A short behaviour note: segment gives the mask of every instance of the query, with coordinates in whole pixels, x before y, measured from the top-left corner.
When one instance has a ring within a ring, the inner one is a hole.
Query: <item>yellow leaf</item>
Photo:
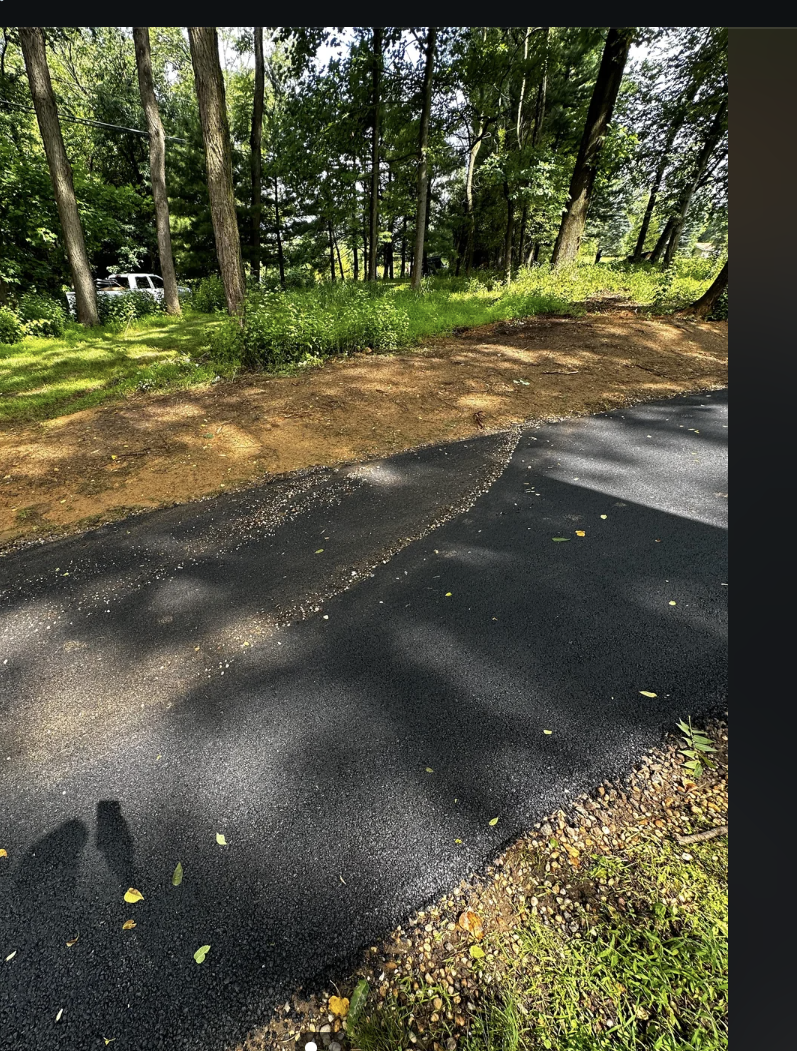
[[[79,938],[79,934],[76,934],[72,939],[68,940],[67,939],[66,946],[68,947],[72,947],[77,942]]]
[[[315,551],[316,555],[317,554],[323,553],[324,549],[323,548]]]
[[[446,593],[445,597],[452,597],[452,593],[451,592],[447,592],[449,593]]]
[[[111,458],[112,460],[116,460],[117,458],[117,456],[113,454],[111,454]]]
[[[462,844],[463,841],[460,839],[456,839],[454,840],[455,844]]]
[[[432,768],[428,767],[426,768],[425,768],[427,773],[431,773],[430,774],[434,772]]]
[[[123,923],[122,930],[130,930],[135,928],[136,924],[134,920],[129,919]]]
[[[602,520],[606,520],[608,516],[604,514],[603,513],[600,517]]]
[[[668,602],[670,606],[676,606],[676,601],[672,601],[672,600]]]
[[[490,819],[489,824],[490,826],[494,826],[497,825],[499,818],[497,817],[493,817],[495,818]]]
[[[197,964],[203,963],[207,954],[211,947],[210,945],[202,945],[193,955],[195,960]]]
[[[5,962],[9,962],[11,960],[16,956],[18,950],[14,950],[5,958]]]
[[[543,732],[546,735],[552,735],[553,731],[549,729],[544,729]]]
[[[172,876],[172,886],[178,886],[181,884],[183,877],[183,868],[181,862],[178,861]]]
[[[103,1037],[105,1045],[106,1046],[115,1041],[116,1038],[107,1038]]]
[[[584,537],[586,534],[584,530],[576,530],[576,535],[580,537]]]
[[[650,698],[656,698],[657,694],[653,692],[643,690],[638,692],[644,696]]]
[[[224,846],[228,845],[224,834],[216,832],[216,841],[218,845]]]
[[[143,894],[136,889],[131,887],[124,893],[124,900],[129,903],[135,903],[143,899]]]
[[[64,1009],[60,1008],[56,1015],[55,1020],[56,1024],[59,1021],[63,1014]]]
[[[469,951],[471,956],[475,959],[479,959],[484,957],[485,953],[483,949],[477,945],[472,945]]]
[[[6,849],[2,848],[0,848],[0,857],[8,857],[8,854]]]
[[[480,940],[483,936],[483,923],[479,915],[472,911],[468,910],[462,912],[457,921],[460,928],[472,934],[476,939]]]
[[[340,1018],[345,1018],[348,1014],[350,1002],[349,998],[334,996],[329,998],[328,1004],[330,1012]]]

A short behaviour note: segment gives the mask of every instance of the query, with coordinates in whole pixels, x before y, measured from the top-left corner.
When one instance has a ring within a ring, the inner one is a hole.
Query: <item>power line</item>
[[[120,131],[139,135],[149,137],[149,132],[141,130],[94,120],[69,116],[59,113],[59,120],[107,129]],[[35,109],[11,102],[0,97],[0,103],[8,107],[31,113],[35,113]],[[186,144],[189,141],[180,137],[166,135],[165,140]]]

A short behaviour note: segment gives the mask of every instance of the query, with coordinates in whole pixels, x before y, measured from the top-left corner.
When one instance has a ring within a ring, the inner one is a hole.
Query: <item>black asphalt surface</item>
[[[680,718],[723,711],[726,704],[727,397],[718,391],[406,454],[371,465],[310,473],[221,498],[132,518],[76,538],[20,551],[0,560],[0,845],[9,855],[0,859],[0,1047],[36,1049],[101,1047],[214,1051],[234,1045],[302,983],[307,986],[477,867],[542,816],[608,777],[620,776]],[[136,905],[122,900],[130,885],[145,895]],[[181,887],[170,885],[176,862],[185,870]],[[192,954],[206,943],[212,947],[200,966]]]

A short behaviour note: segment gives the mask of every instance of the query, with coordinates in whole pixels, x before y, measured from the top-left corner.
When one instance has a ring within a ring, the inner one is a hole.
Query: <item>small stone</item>
[[[327,1023],[320,1027],[321,1028],[317,1031],[323,1034],[323,1033],[327,1033],[331,1032],[331,1024]]]
[[[341,1051],[341,1045],[334,1040],[329,1046],[329,1051]]]

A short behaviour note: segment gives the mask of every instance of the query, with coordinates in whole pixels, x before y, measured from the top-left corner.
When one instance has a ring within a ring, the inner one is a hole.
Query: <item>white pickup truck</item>
[[[130,291],[142,291],[161,301],[164,295],[163,280],[160,276],[153,274],[137,273],[114,274],[106,278],[96,278],[97,295],[102,297],[120,295]],[[66,296],[70,312],[75,315],[75,291],[67,291]],[[185,294],[189,292],[188,287],[178,286],[178,294]]]

